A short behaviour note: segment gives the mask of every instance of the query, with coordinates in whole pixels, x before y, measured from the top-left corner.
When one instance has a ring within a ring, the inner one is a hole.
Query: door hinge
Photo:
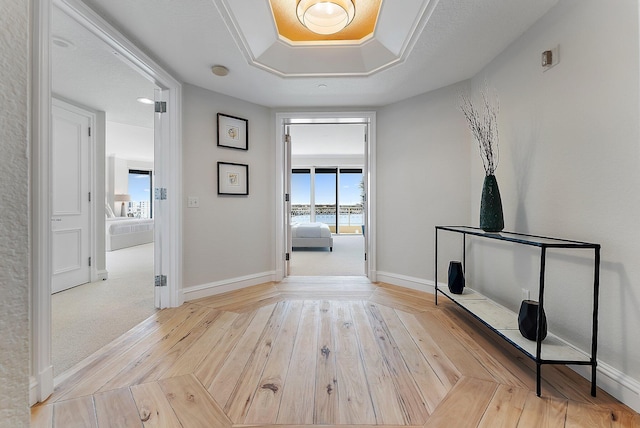
[[[285,194],[285,202],[289,202],[290,200],[290,196],[287,192],[287,194]]]
[[[90,256],[88,259],[88,266],[91,267],[92,265],[92,259]]]
[[[91,192],[88,192],[88,201],[91,202]]]
[[[155,278],[155,286],[158,287],[162,287],[167,286],[167,276],[165,275],[156,275]]]
[[[167,189],[165,188],[155,188],[155,199],[158,200],[166,200],[167,198]]]
[[[167,103],[164,101],[156,101],[155,104],[155,113],[166,113],[167,109]]]
[[[364,260],[367,261],[367,253],[364,253]]]
[[[284,142],[286,143],[290,143],[291,142],[291,138],[290,134],[285,134],[284,138]]]
[[[91,127],[88,127],[88,136],[91,137]]]
[[[285,253],[285,260],[288,261],[290,260],[290,255],[287,251],[287,253]]]

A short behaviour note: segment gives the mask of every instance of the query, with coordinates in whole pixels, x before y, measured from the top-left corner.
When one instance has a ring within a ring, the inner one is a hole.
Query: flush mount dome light
[[[325,35],[337,33],[343,29],[351,23],[355,15],[355,7],[352,0],[299,0],[297,6],[297,17],[302,24],[312,32]]]

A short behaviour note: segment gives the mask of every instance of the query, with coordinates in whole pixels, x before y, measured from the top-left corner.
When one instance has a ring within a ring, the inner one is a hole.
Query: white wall
[[[3,152],[0,158],[0,192],[2,199],[0,206],[0,293],[0,332],[0,409],[0,427],[29,426],[28,388],[29,358],[28,338],[29,256],[29,175],[28,140],[29,114],[29,54],[31,50],[29,44],[29,2],[18,0],[8,0],[0,3],[0,26],[2,33],[0,40],[0,95],[3,105],[0,109],[0,146]]]
[[[598,357],[605,365],[625,374],[621,380],[636,388],[640,386],[640,337],[637,330],[640,323],[640,231],[638,224],[640,216],[640,146],[638,1],[630,0],[607,2],[596,0],[563,0],[472,80],[476,89],[486,80],[499,94],[501,110],[499,118],[501,162],[496,172],[504,205],[505,229],[600,243],[602,248],[600,307],[599,311],[600,327]],[[589,349],[592,276],[591,260],[587,254],[574,251],[567,254],[554,252],[548,261],[546,305],[550,329],[584,349]],[[473,276],[467,278],[478,287],[491,283],[485,290],[513,308],[519,306],[521,286],[525,285],[535,291],[539,267],[537,252],[502,246],[474,246]],[[477,217],[483,174],[479,155],[472,158],[472,182],[471,197],[472,219]],[[540,63],[541,51],[560,45],[560,63],[543,73]],[[640,408],[637,388],[631,403]]]
[[[409,281],[408,286],[424,284],[433,280],[434,240],[434,225],[468,224],[470,175],[469,168],[471,147],[462,115],[458,110],[458,93],[465,85],[454,85],[381,108],[377,115],[377,219],[377,263],[379,279],[401,284],[403,279]]]
[[[183,89],[183,172],[184,218],[183,222],[184,262],[184,287],[213,286],[247,276],[272,275],[274,270],[275,176],[274,166],[275,158],[272,118],[269,109],[190,85],[184,84]],[[249,196],[217,196],[217,161],[249,164]],[[218,112],[248,119],[249,151],[217,147],[216,116]],[[186,203],[189,196],[199,198],[199,208],[187,208]]]

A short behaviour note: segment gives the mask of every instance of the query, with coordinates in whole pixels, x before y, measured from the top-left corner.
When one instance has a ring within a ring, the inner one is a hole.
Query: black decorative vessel
[[[480,228],[486,232],[501,232],[504,228],[504,222],[503,211],[500,194],[496,177],[493,174],[485,175],[482,192],[480,211]]]
[[[456,294],[462,294],[465,284],[465,280],[462,265],[462,263],[458,261],[451,261],[449,265],[448,274],[448,287],[451,293]]]
[[[538,323],[538,314],[539,304],[537,301],[529,300],[523,300],[520,307],[518,318],[518,324],[519,330],[524,337],[535,342],[537,339],[536,335]],[[547,325],[545,313],[542,310],[542,323],[540,336],[543,341],[547,334]]]

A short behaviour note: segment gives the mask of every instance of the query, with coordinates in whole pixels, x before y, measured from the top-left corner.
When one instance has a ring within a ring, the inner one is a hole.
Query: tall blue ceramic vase
[[[495,175],[491,174],[485,176],[482,192],[480,211],[480,228],[487,232],[501,232],[504,228],[504,223],[503,212],[500,194],[497,181]]]

